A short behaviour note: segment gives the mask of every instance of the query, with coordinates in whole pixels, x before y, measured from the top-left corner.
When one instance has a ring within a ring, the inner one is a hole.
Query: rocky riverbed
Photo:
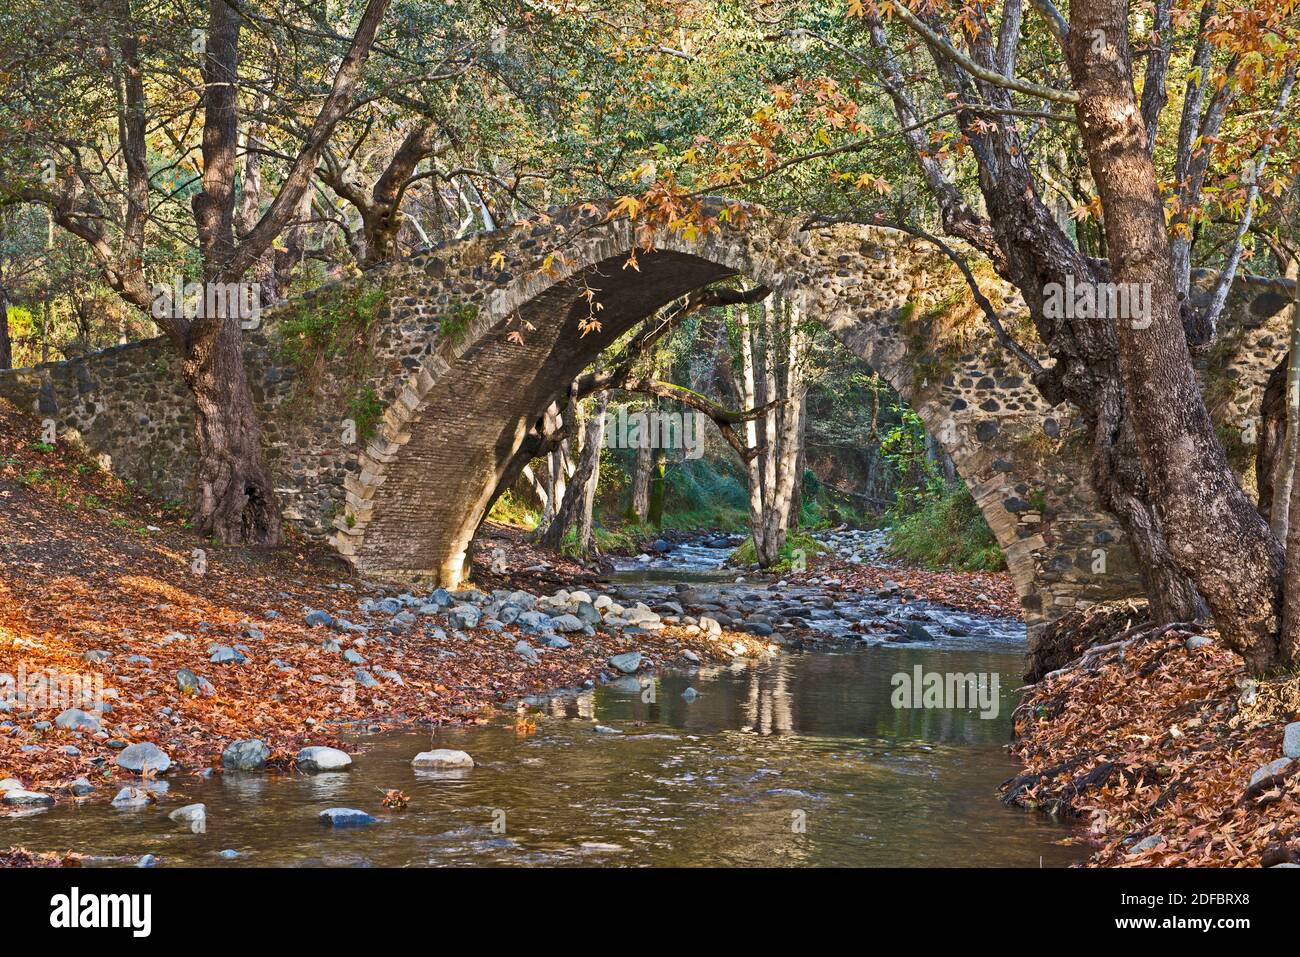
[[[1024,642],[1025,624],[1015,616],[979,614],[928,599],[915,588],[891,579],[891,566],[882,557],[886,545],[883,531],[838,529],[813,535],[839,560],[831,570],[808,572],[777,578],[759,573],[756,566],[738,570],[727,565],[741,537],[716,535],[676,544],[660,541],[654,551],[615,561],[610,594],[636,601],[692,624],[706,619],[711,630],[714,624],[748,633],[779,645],[803,644],[825,638],[865,642],[924,642],[977,638]],[[835,571],[842,565],[867,566],[883,575],[877,586],[866,589],[854,574]],[[997,605],[993,599],[976,593],[976,601],[986,607]],[[899,576],[915,580],[916,573],[898,569]]]

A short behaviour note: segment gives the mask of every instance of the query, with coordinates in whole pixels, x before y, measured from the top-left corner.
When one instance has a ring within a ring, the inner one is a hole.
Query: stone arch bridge
[[[634,228],[587,205],[534,222],[450,243],[323,288],[266,313],[259,328],[246,333],[249,375],[263,418],[267,450],[287,517],[308,533],[328,540],[358,571],[373,577],[433,579],[451,585],[461,578],[468,548],[493,494],[549,403],[564,395],[571,380],[622,334],[680,296],[713,282],[740,275],[792,297],[900,392],[951,455],[1006,555],[1032,629],[1077,605],[1137,591],[1133,562],[1113,521],[1100,511],[1089,487],[1086,448],[1073,408],[1049,408],[973,309],[959,275],[931,245],[885,228],[846,225],[804,232],[801,219],[753,207],[698,238],[661,230],[630,267]],[[80,440],[120,474],[165,497],[184,499],[192,460],[192,405],[168,342],[160,338],[37,368],[0,373],[0,395],[57,422],[60,434]],[[1239,282],[1215,363],[1220,410],[1230,420],[1248,415],[1285,340],[1287,290],[1280,283]],[[290,356],[285,342],[342,321],[365,329],[336,355]],[[578,323],[591,312],[589,298],[599,304],[600,331],[581,336]],[[1008,296],[1004,321],[1013,328],[1022,312]],[[359,423],[361,435],[349,443],[346,419]]]

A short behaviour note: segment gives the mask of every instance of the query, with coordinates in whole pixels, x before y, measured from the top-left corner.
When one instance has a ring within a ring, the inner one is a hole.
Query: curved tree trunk
[[[1108,263],[1087,257],[1070,239],[1039,197],[1015,123],[987,124],[977,110],[961,108],[956,116],[978,164],[980,188],[988,215],[987,228],[955,229],[944,219],[948,233],[967,239],[991,260],[997,273],[1021,291],[1040,340],[1047,344],[1055,365],[1032,376],[1035,386],[1051,406],[1069,399],[1081,412],[1092,446],[1093,484],[1103,507],[1112,512],[1124,529],[1142,573],[1153,615],[1168,622],[1203,618],[1206,608],[1187,572],[1170,553],[1161,512],[1155,506],[1140,460],[1119,364],[1115,323],[1108,318],[1074,320],[1047,312],[1048,290],[1066,283],[1088,284],[1111,280]],[[971,104],[981,99],[993,107],[1010,110],[1015,107],[1005,87],[974,79],[954,62],[932,48],[934,62],[948,92]],[[917,114],[902,84],[903,73],[894,63],[882,23],[873,21],[871,37],[883,57],[882,75],[904,129]],[[1007,75],[1015,59],[995,63],[992,36],[984,29],[966,42],[983,67]],[[930,164],[927,151],[912,144],[913,155],[939,199],[952,192],[943,172]],[[944,34],[946,29],[935,13],[922,17],[933,32]],[[1134,104],[1133,116],[1142,123]],[[1085,237],[1080,223],[1080,245]]]
[[[1150,501],[1158,508],[1170,555],[1179,570],[1192,580],[1208,604],[1227,644],[1241,654],[1251,672],[1267,673],[1284,663],[1280,648],[1282,581],[1282,551],[1267,525],[1240,488],[1218,440],[1195,376],[1182,320],[1167,229],[1153,163],[1145,148],[1146,132],[1136,105],[1128,43],[1126,0],[1075,0],[1070,9],[1071,27],[1066,43],[1067,61],[1080,99],[1076,107],[1084,146],[1102,202],[1114,280],[1150,289],[1150,317],[1142,322],[1123,320],[1114,322],[1129,417],[1144,470],[1150,481]],[[1106,38],[1098,50],[1095,36]]]

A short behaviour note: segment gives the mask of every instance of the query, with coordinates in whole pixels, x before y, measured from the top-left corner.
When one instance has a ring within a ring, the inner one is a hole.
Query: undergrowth
[[[1004,556],[992,532],[966,486],[962,482],[950,487],[939,482],[924,497],[913,499],[908,512],[890,512],[887,537],[889,557],[930,570],[952,569],[962,571],[998,571],[1005,568]]]

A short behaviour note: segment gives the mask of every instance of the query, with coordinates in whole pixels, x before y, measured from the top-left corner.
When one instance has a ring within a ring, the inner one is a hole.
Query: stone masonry
[[[549,221],[481,234],[376,268],[355,280],[323,287],[265,314],[259,327],[246,333],[249,375],[263,417],[266,445],[287,518],[311,536],[325,538],[358,570],[372,576],[458,583],[469,546],[494,490],[524,436],[550,402],[564,395],[571,380],[622,334],[676,298],[709,283],[740,275],[794,298],[901,393],[952,457],[1003,549],[1032,630],[1074,607],[1136,592],[1137,575],[1119,529],[1097,506],[1088,481],[1087,442],[1073,407],[1049,408],[972,307],[961,277],[931,245],[888,229],[854,225],[802,232],[800,219],[748,206],[698,237],[660,231],[629,267],[633,226],[588,206],[559,211]],[[192,406],[171,345],[161,338],[37,368],[0,373],[0,395],[56,423],[60,437],[82,442],[118,474],[165,498],[185,498],[192,468]],[[1235,289],[1219,350],[1206,375],[1231,382],[1214,408],[1227,428],[1250,416],[1282,345],[1287,285],[1245,278]],[[376,304],[332,349],[293,358],[285,351],[290,332],[368,290]],[[999,281],[986,285],[1006,324],[1026,342],[1022,304]],[[594,315],[601,327],[583,336],[579,323]]]

